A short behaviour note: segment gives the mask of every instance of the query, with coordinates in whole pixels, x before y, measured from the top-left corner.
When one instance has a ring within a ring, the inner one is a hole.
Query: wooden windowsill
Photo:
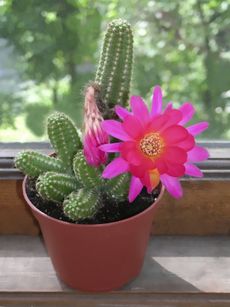
[[[40,237],[16,236],[0,236],[0,244],[1,248],[0,261],[0,305],[9,304],[15,306],[55,306],[83,306],[87,307],[104,306],[159,306],[176,307],[180,306],[205,307],[209,306],[218,307],[230,306],[230,242],[228,237],[177,237],[163,236],[151,238],[142,271],[138,278],[120,290],[103,294],[92,294],[82,293],[69,288],[58,279]]]
[[[224,179],[230,180],[230,142],[226,141],[205,141],[201,142],[198,142],[198,144],[207,148],[210,154],[210,158],[206,161],[198,163],[196,164],[204,171],[204,180],[213,180],[211,179],[226,180]],[[17,153],[25,149],[32,149],[43,153],[48,154],[52,152],[49,142],[31,142],[29,143],[0,143],[0,179],[19,179],[23,178],[23,174],[18,170],[14,168],[13,160]],[[186,178],[183,179],[186,180]]]
[[[162,199],[153,222],[153,229],[154,233],[164,235],[226,235],[230,233],[230,208],[229,204],[230,194],[230,142],[200,142],[199,144],[208,148],[210,155],[209,160],[198,164],[204,173],[204,178],[190,178],[186,177],[182,178],[182,183],[184,195],[180,200],[176,200],[166,193]],[[23,174],[18,170],[14,168],[13,161],[16,154],[23,149],[32,149],[47,153],[53,152],[48,143],[40,143],[0,143],[0,234],[9,234],[34,235],[39,233],[39,228],[37,224],[25,203],[22,193],[22,182]]]

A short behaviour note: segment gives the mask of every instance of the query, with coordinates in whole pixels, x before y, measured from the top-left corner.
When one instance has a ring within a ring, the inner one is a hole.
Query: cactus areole
[[[165,188],[176,198],[181,197],[183,193],[178,179],[185,174],[199,177],[203,174],[193,163],[208,158],[208,151],[196,145],[195,136],[203,131],[209,126],[205,121],[188,127],[184,126],[192,117],[195,111],[191,103],[185,103],[177,111],[170,102],[163,112],[162,105],[162,93],[160,87],[156,86],[153,93],[152,107],[150,111],[140,96],[132,96],[130,100],[130,108],[127,108],[129,100],[133,61],[133,36],[131,26],[125,20],[117,19],[109,24],[105,35],[95,79],[86,86],[84,104],[84,126],[81,134],[72,120],[64,113],[56,112],[48,117],[47,126],[48,136],[55,155],[47,156],[30,150],[19,153],[15,160],[15,166],[23,172],[26,176],[23,182],[23,195],[40,225],[48,251],[58,275],[71,287],[86,291],[107,291],[119,288],[138,275],[142,266],[154,215],[156,208]]]

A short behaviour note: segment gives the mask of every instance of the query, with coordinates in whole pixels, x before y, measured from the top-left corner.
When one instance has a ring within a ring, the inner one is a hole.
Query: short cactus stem
[[[70,171],[72,168],[72,164],[73,158],[76,153],[82,146],[80,138],[75,125],[69,117],[63,113],[57,112],[48,117],[48,135],[51,143],[57,155],[59,157]]]
[[[80,219],[90,218],[94,216],[98,209],[101,200],[99,194],[93,190],[89,190],[85,188],[81,188],[77,192],[73,192],[64,200],[63,205],[63,210],[66,216],[67,216],[73,220],[76,221]]]
[[[64,174],[60,174],[53,172],[48,172],[44,174],[39,176],[36,183],[36,188],[41,197],[45,199],[60,203],[61,202],[63,201],[65,197],[73,191],[79,188],[79,185],[75,177],[73,176],[68,175]]]
[[[34,151],[28,151],[23,151],[19,153],[15,159],[15,166],[21,171],[31,177],[37,177],[43,173],[49,171],[61,172],[65,172],[65,168],[62,161],[58,159],[53,158]]]
[[[112,179],[106,181],[105,191],[108,196],[112,198],[115,202],[120,202],[125,200],[128,196],[128,191],[130,179],[130,176],[127,174],[123,174],[121,175],[116,177]]]
[[[74,158],[73,165],[73,169],[76,177],[79,183],[83,186],[89,188],[94,188],[98,187],[102,185],[104,181],[101,177],[101,172],[100,168],[96,168],[89,165],[86,161],[83,153],[81,149],[75,156]]]
[[[101,100],[107,107],[112,108],[117,104],[124,105],[128,102],[129,96],[133,59],[133,34],[130,25],[124,20],[120,19],[116,19],[109,24],[107,31],[105,35],[104,42],[96,75],[95,81],[101,89]]]

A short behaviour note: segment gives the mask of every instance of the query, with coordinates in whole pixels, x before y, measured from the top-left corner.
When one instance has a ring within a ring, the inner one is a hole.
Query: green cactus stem
[[[82,147],[81,141],[77,131],[76,127],[72,121],[68,116],[63,113],[57,112],[49,116],[47,130],[48,128],[48,134],[50,141],[58,156],[63,162],[70,171],[72,168],[72,164],[74,156],[78,150]]]
[[[81,188],[77,192],[73,192],[64,200],[63,205],[63,210],[66,216],[67,216],[73,220],[76,221],[80,219],[90,218],[94,216],[98,209],[101,200],[99,194],[93,190],[89,190],[85,188]]]
[[[75,156],[74,158],[73,165],[73,169],[76,177],[79,183],[83,186],[90,189],[90,188],[94,188],[98,187],[102,185],[104,181],[101,177],[101,173],[100,169],[95,167],[91,167],[86,161],[83,153],[81,149]]]
[[[129,185],[130,179],[130,175],[128,174],[123,174],[121,175],[116,177],[112,179],[106,181],[105,191],[107,195],[113,199],[116,203],[126,200],[128,196]]]
[[[48,171],[63,172],[65,171],[65,168],[62,162],[58,159],[53,158],[34,151],[28,151],[30,150],[26,151],[23,151],[19,153],[15,159],[15,166],[21,171],[25,174],[31,177],[37,177],[43,173]]]
[[[36,189],[42,198],[48,200],[54,201],[59,203],[63,201],[66,196],[70,194],[73,190],[79,189],[79,185],[75,177],[68,175],[64,174],[60,174],[53,172],[48,172],[44,174],[39,176],[36,183]]]
[[[120,19],[116,19],[109,24],[105,36],[95,80],[95,84],[99,86],[100,90],[100,98],[101,102],[98,102],[98,106],[103,115],[105,110],[102,110],[106,107],[112,109],[117,103],[124,106],[128,103],[132,70],[133,58],[133,34],[130,25],[124,20]]]

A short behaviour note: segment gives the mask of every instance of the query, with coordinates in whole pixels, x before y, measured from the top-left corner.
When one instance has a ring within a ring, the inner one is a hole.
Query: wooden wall
[[[153,233],[160,235],[225,235],[230,234],[230,180],[203,180],[199,181],[191,180],[182,181],[184,192],[184,197],[180,200],[176,200],[166,193],[166,191],[160,203],[153,221]],[[39,228],[23,198],[21,188],[22,180],[0,180],[0,234],[13,234],[36,235],[39,233]]]

